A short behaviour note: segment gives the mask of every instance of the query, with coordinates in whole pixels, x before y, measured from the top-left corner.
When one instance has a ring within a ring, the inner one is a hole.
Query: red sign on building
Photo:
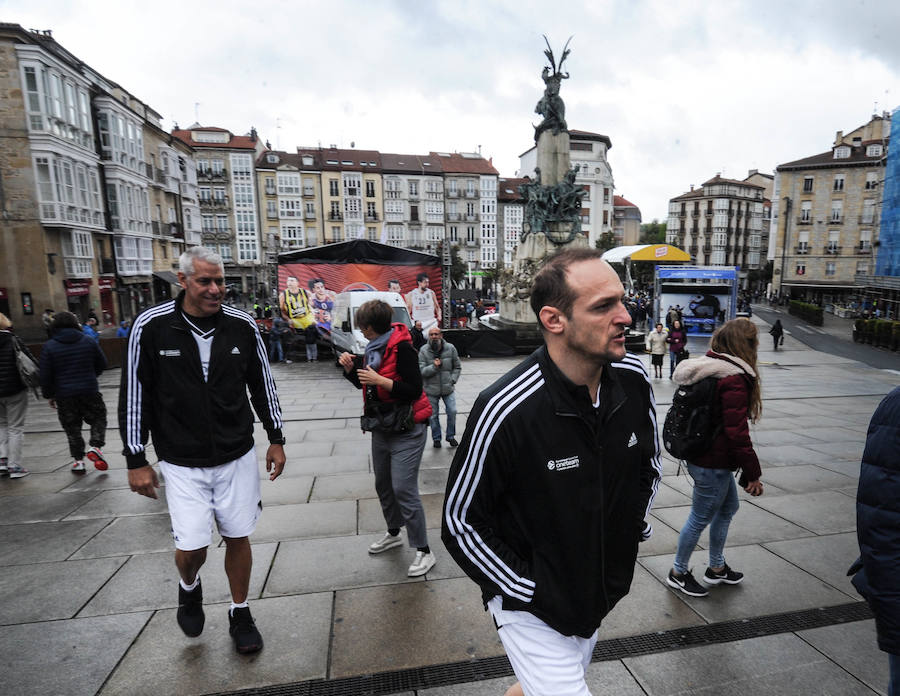
[[[90,287],[93,283],[93,279],[64,279],[65,292],[68,297],[89,295]]]
[[[99,277],[98,280],[98,289],[102,291],[105,290],[111,290],[115,288],[115,279],[108,277]]]

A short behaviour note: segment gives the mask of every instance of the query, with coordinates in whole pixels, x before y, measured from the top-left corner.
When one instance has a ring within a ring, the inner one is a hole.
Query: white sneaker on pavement
[[[410,566],[408,572],[408,577],[417,577],[426,574],[435,565],[436,561],[435,555],[431,552],[426,553],[421,551],[417,551],[414,561]]]
[[[400,535],[401,534],[393,535],[386,533],[383,537],[369,546],[368,551],[371,554],[377,554],[394,547],[401,546],[403,542]]]

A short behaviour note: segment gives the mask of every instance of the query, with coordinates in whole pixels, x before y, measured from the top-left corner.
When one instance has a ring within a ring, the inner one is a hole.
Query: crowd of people
[[[626,294],[616,273],[595,249],[566,249],[549,258],[535,278],[530,301],[545,344],[478,395],[458,441],[455,390],[463,369],[456,347],[445,339],[426,276],[412,292],[413,329],[393,320],[392,306],[378,299],[361,304],[354,318],[368,342],[363,355],[342,354],[338,360],[345,378],[362,393],[360,428],[371,437],[371,463],[386,532],[366,548],[372,556],[405,546],[410,548],[408,577],[426,576],[440,560],[431,542],[417,479],[429,433],[435,449],[447,444],[452,454],[440,526],[444,548],[479,589],[519,682],[506,694],[587,695],[585,676],[602,620],[630,590],[638,548],[653,532],[650,515],[662,475],[656,406],[651,379],[640,357],[625,352],[626,329],[647,319],[648,295]],[[247,602],[253,550],[249,541],[262,512],[259,464],[254,443],[254,416],[260,421],[268,443],[263,460],[270,482],[278,479],[286,466],[285,437],[277,387],[255,317],[226,304],[223,259],[212,250],[196,246],[180,256],[180,295],[143,312],[123,332],[127,341],[119,388],[118,421],[130,490],[155,500],[164,475],[179,583],[176,622],[186,636],[199,637],[206,626],[201,574],[215,527],[225,543],[224,569],[231,594],[227,625],[237,653],[256,654],[265,644]],[[704,355],[689,358],[680,307],[675,306],[646,335],[654,378],[661,378],[665,352],[670,353],[670,377],[677,387],[672,403],[708,384],[709,437],[703,448],[683,458],[693,488],[689,515],[680,532],[673,563],[663,581],[676,592],[704,598],[711,587],[738,585],[746,575],[727,564],[725,547],[730,526],[739,509],[738,484],[752,496],[763,495],[762,471],[748,429],[762,414],[757,325],[738,317],[717,328]],[[60,312],[48,318],[48,338],[37,362],[13,332],[10,320],[0,313],[0,473],[21,479],[23,426],[30,392],[29,359],[39,375],[40,393],[56,411],[69,444],[73,473],[105,469],[106,409],[97,379],[107,364],[97,341],[72,313]],[[875,610],[880,644],[890,654],[892,681],[897,681],[898,603],[891,589],[898,565],[896,548],[900,516],[895,509],[897,390],[873,417],[860,482],[860,557],[854,582]],[[322,289],[289,283],[278,304],[286,316],[273,316],[268,358],[284,359],[283,337],[293,329],[315,327],[330,309]],[[689,561],[705,528],[709,528],[708,563],[698,582]],[[150,442],[158,462],[147,460]],[[777,348],[781,334],[771,330]]]

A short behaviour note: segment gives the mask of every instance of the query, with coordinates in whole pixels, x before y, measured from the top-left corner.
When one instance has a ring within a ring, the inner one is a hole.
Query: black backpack
[[[663,429],[663,443],[667,451],[673,456],[679,459],[690,460],[708,451],[721,427],[716,396],[717,378],[707,377],[694,384],[679,386],[674,395],[672,404],[666,416]]]

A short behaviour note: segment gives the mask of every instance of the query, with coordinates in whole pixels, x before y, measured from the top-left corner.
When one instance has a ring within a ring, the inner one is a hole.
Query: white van
[[[392,323],[400,322],[411,328],[412,324],[405,300],[399,293],[374,291],[353,291],[337,294],[333,306],[331,340],[336,361],[342,352],[349,352],[355,355],[363,355],[368,341],[362,334],[361,330],[356,324],[356,310],[364,303],[371,300],[382,300],[391,306],[393,310]]]

